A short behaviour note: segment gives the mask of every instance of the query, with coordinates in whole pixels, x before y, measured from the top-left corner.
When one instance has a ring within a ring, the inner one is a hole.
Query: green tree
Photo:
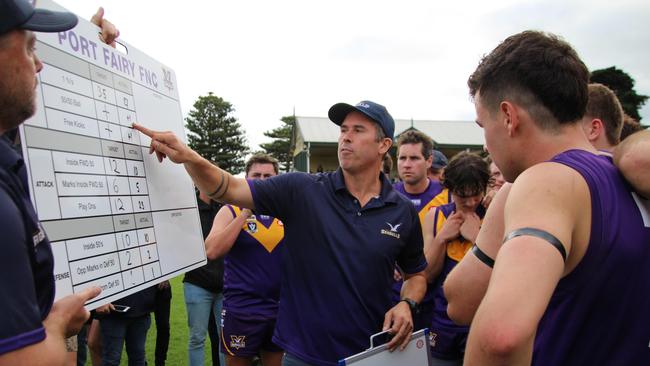
[[[604,69],[594,70],[591,74],[591,82],[601,83],[607,86],[614,91],[620,101],[625,113],[639,121],[642,119],[638,111],[646,103],[648,96],[644,95],[640,95],[634,90],[635,80],[622,70],[621,70],[614,66]]]
[[[199,96],[198,100],[194,103],[193,108],[186,119],[186,128],[190,131],[188,135],[189,146],[205,158],[216,163],[223,169],[233,174],[241,173],[244,169],[245,163],[244,158],[249,151],[244,131],[236,118],[231,115],[234,111],[233,105],[209,91],[208,96]]]
[[[261,148],[268,154],[274,157],[279,161],[281,170],[287,172],[292,168],[293,155],[291,151],[291,139],[292,133],[296,120],[296,116],[285,116],[280,119],[284,123],[280,127],[264,132],[264,135],[274,140],[272,142],[260,144]]]

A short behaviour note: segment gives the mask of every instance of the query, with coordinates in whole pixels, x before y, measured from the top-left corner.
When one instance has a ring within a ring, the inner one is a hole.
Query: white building
[[[292,145],[294,160],[294,169],[298,171],[315,172],[320,168],[324,171],[332,171],[338,167],[337,152],[337,147],[339,132],[339,127],[327,118],[321,117],[304,117],[296,116],[296,124],[293,130]],[[432,138],[437,149],[441,151],[449,158],[462,150],[482,150],[484,143],[483,130],[473,121],[451,121],[411,120],[397,119],[395,129],[395,142],[401,133],[412,128],[419,130]],[[391,156],[395,158],[395,146],[391,151]]]

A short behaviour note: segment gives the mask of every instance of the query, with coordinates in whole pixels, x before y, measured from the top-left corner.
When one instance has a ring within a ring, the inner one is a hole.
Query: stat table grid
[[[135,122],[136,110],[130,81],[88,63],[88,78],[49,64],[44,59],[44,68],[39,77],[41,92],[39,96],[44,118],[38,123],[25,127],[25,137],[31,168],[32,186],[39,218],[46,224],[64,219],[72,223],[95,225],[98,234],[51,242],[56,261],[55,275],[58,286],[71,286],[74,293],[89,286],[99,286],[104,291],[96,301],[162,276],[152,217],[139,134],[130,127]]]

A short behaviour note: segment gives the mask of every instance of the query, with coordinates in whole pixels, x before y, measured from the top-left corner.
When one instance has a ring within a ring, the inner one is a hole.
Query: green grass
[[[183,292],[182,275],[170,280],[172,291],[172,298],[170,314],[170,338],[169,347],[166,364],[171,366],[186,365],[189,363],[188,358],[187,346],[188,342],[188,334],[187,315],[184,301]],[[153,366],[155,357],[156,327],[153,314],[151,314],[152,322],[147,336],[146,347],[146,357],[148,365]],[[212,365],[211,347],[209,338],[206,334],[205,351],[205,365]],[[126,354],[124,350],[123,352],[120,365],[128,365]],[[91,365],[89,358],[86,365]]]

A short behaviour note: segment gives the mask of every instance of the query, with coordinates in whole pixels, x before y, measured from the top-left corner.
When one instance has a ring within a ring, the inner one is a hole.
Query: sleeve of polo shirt
[[[262,180],[248,180],[248,182],[254,202],[256,212],[285,220],[291,215],[292,209],[301,192],[304,187],[310,184],[312,180],[308,174],[302,173],[288,173]]]
[[[40,342],[45,338],[45,332],[40,315],[28,251],[26,244],[25,232],[20,211],[5,190],[0,188],[0,221],[3,227],[1,244],[0,263],[2,270],[0,278],[0,354],[4,354],[26,346]]]
[[[420,221],[417,214],[413,208],[412,214],[411,229],[408,235],[405,239],[405,246],[399,254],[397,258],[397,263],[404,272],[408,274],[413,274],[424,270],[427,265],[423,250],[423,239]]]

